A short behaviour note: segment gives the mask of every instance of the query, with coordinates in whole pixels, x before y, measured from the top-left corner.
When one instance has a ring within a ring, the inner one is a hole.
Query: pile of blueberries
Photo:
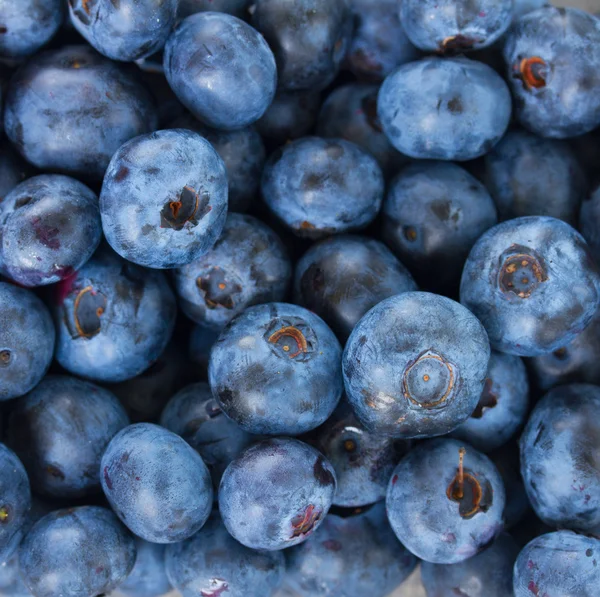
[[[0,0],[0,596],[5,597],[96,597],[113,592],[128,597],[160,597],[175,589],[185,597],[385,597],[402,585],[418,564],[427,597],[599,597],[600,588],[600,17],[533,0]]]

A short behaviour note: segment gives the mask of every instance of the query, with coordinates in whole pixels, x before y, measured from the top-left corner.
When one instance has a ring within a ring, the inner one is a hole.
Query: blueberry
[[[48,51],[38,55],[19,69],[12,79],[7,93],[5,109],[5,133],[25,158],[36,167],[48,170],[56,170],[95,179],[101,178],[114,152],[127,140],[156,128],[156,109],[150,95],[131,73],[85,46],[68,46],[61,49]]]
[[[106,172],[100,197],[100,209],[104,234],[115,251],[128,260],[148,268],[174,268],[191,262],[210,250],[221,233],[227,213],[227,178],[224,163],[211,145],[196,132],[181,129],[159,131],[135,138],[121,146],[112,158]]]
[[[328,140],[315,137],[305,137],[289,144],[271,155],[263,172],[261,187],[263,197],[270,210],[298,236],[316,239],[332,234],[365,228],[376,216],[383,200],[384,184],[382,172],[375,159],[356,145],[341,139]]]
[[[7,440],[10,445],[20,457],[28,472],[33,489],[37,492],[51,497],[74,498],[100,492],[99,466],[102,455],[111,438],[129,423],[126,412],[116,397],[107,390],[87,382],[65,376],[47,376],[34,390],[16,401],[10,414]]]
[[[507,86],[498,74],[485,64],[464,58],[445,59],[433,57],[402,65],[385,79],[378,96],[378,114],[384,132],[396,149],[409,156],[422,159],[469,160],[479,157],[488,152],[503,136],[508,126],[511,114],[511,97]]]
[[[563,595],[571,595],[579,597],[594,597],[597,593],[600,582],[600,570],[597,566],[597,558],[600,551],[600,540],[563,530],[543,535],[533,540],[523,548],[514,566],[514,597],[521,597]]]
[[[486,333],[479,321],[461,305],[447,298],[423,292],[407,292],[382,301],[369,311],[358,323],[347,342],[343,357],[344,381],[348,398],[358,419],[370,432],[399,438],[428,437],[448,433],[468,418],[476,407],[484,385],[490,352]]]
[[[246,308],[255,304],[280,301],[284,299],[290,282],[292,266],[284,246],[278,236],[267,226],[253,217],[239,214],[229,214],[221,235],[212,250],[190,264],[175,270],[174,281],[181,309],[189,318],[207,327],[220,329]]]
[[[529,13],[519,19],[507,37],[504,54],[511,86],[515,99],[516,115],[521,124],[533,132],[544,137],[563,138],[576,136],[590,131],[600,125],[600,78],[597,73],[600,66],[600,21],[589,14],[574,8],[557,8],[548,6]]]
[[[260,0],[256,3],[252,18],[252,24],[266,39],[273,51],[277,64],[280,88],[288,90],[310,90],[323,89],[333,81],[345,56],[352,33],[352,17],[346,0],[329,0],[325,2],[318,0]]]
[[[490,229],[475,244],[466,262],[461,281],[461,302],[477,316],[486,328],[492,347],[499,351],[522,356],[535,356],[551,352],[567,344],[588,325],[599,305],[600,278],[587,245],[581,235],[563,221],[547,217],[530,216],[507,221]]]
[[[368,595],[372,597],[384,597],[401,584],[410,574],[417,564],[416,558],[397,540],[386,519],[385,509],[382,503],[357,515],[346,518],[330,513],[319,530],[304,543],[293,548],[288,553],[288,574],[285,582],[301,597],[354,597],[358,595]]]
[[[269,439],[247,449],[226,468],[219,489],[219,507],[226,529],[237,541],[250,548],[272,551],[286,548],[303,542],[321,525],[332,503],[336,488],[336,479],[333,467],[318,451],[304,443],[294,439]]]
[[[497,448],[508,442],[519,430],[524,424],[527,416],[529,403],[528,399],[529,387],[526,368],[523,362],[519,357],[500,353],[492,351],[489,363],[487,377],[477,406],[469,418],[453,431],[453,437],[463,440],[482,452],[488,452]]]
[[[210,513],[213,496],[210,474],[200,455],[179,436],[159,426],[147,423],[138,423],[125,428],[111,440],[102,458],[100,473],[103,491],[112,507],[124,524],[139,537],[153,543],[172,543],[185,540],[198,531],[205,523]]]
[[[424,561],[439,564],[453,564],[464,561],[480,552],[502,529],[502,517],[505,501],[505,493],[501,478],[493,463],[485,456],[469,446],[452,439],[436,439],[416,445],[398,464],[389,483],[386,501],[386,508],[391,526],[402,543],[413,553]]]
[[[100,0],[69,0],[69,9],[72,22],[78,32],[98,51],[113,60],[132,61],[149,56],[163,47],[175,22],[178,0]]]
[[[577,222],[580,206],[587,187],[586,177],[575,155],[566,142],[553,139],[545,139],[524,131],[514,131],[507,134],[485,158],[485,182],[497,206],[501,221],[523,216],[536,215],[550,216],[561,219],[574,226]]]
[[[7,283],[0,282],[0,372],[0,402],[23,395],[35,387],[42,379],[51,363],[54,354],[55,340],[55,331],[50,314],[42,301],[30,291],[13,286]]]
[[[588,243],[593,256],[598,263],[600,263],[600,184],[594,191],[582,204],[580,214],[580,229],[582,234]]]
[[[208,125],[220,129],[231,130],[245,127],[261,117],[271,102],[275,93],[277,78],[275,59],[265,40],[257,31],[241,20],[225,13],[203,12],[188,17],[181,22],[169,38],[165,47],[164,60],[165,74],[173,90],[184,105],[199,119]]]
[[[600,532],[600,465],[596,457],[598,435],[600,431],[600,424],[595,414],[600,406],[600,387],[584,384],[572,384],[551,389],[534,408],[520,440],[521,456],[521,472],[532,507],[543,522],[551,526],[595,533]]]
[[[137,555],[134,567],[126,579],[118,587],[118,592],[127,597],[163,597],[173,589],[167,577],[165,558],[166,546],[149,542],[136,537],[135,540]]]
[[[136,556],[136,550],[133,538],[119,522],[116,516],[107,509],[95,506],[84,506],[55,511],[45,516],[35,524],[23,542],[19,551],[20,569],[25,584],[35,597],[91,597],[111,591],[122,582],[133,568]]]
[[[440,162],[414,163],[405,168],[390,184],[382,211],[382,238],[425,288],[437,291],[451,291],[458,287],[463,266],[472,246],[483,233],[497,223],[496,209],[492,199],[484,186],[465,170],[454,164]]]
[[[370,309],[384,299],[403,292],[416,290],[416,285],[408,271],[383,244],[376,240],[358,236],[345,235],[337,237],[331,237],[313,245],[298,262],[296,268],[294,290],[294,299],[296,303],[307,308],[323,318],[342,341],[346,340],[362,316]]]
[[[218,338],[220,331],[198,325],[194,325],[190,334],[189,347],[189,357],[192,363],[196,365],[199,372],[203,379],[207,379],[210,354],[211,350]]]
[[[25,585],[19,572],[19,564],[18,553],[15,553],[11,558],[0,563],[0,591],[4,597],[32,597],[32,595]]]
[[[548,0],[514,0],[513,11],[513,22],[516,21],[526,14],[533,11],[538,9],[549,5]]]
[[[188,540],[168,547],[166,556],[168,576],[172,584],[185,597],[218,597],[224,592],[228,597],[263,597],[272,595],[282,581],[285,569],[285,559],[281,552],[262,552],[249,549],[232,538],[221,521],[218,513],[214,513],[203,528]]]
[[[326,420],[334,410],[341,396],[343,388],[341,369],[341,347],[334,334],[318,316],[299,306],[281,303],[270,303],[249,308],[230,322],[221,334],[211,352],[209,366],[209,379],[213,395],[225,413],[246,431],[250,433],[270,435],[297,435],[315,428]]]
[[[250,0],[179,0],[178,17],[184,18],[198,12],[214,11],[215,12],[224,12],[238,17],[243,18],[252,1]]]
[[[87,262],[100,243],[102,232],[97,196],[88,187],[74,179],[60,175],[41,175],[29,179],[15,187],[0,203],[0,270],[20,285],[27,286],[37,286],[55,283],[70,276]]]
[[[162,272],[147,270],[123,260],[106,247],[102,247],[91,260],[78,272],[57,285],[53,302],[53,310],[58,333],[56,359],[66,370],[76,375],[103,382],[118,382],[133,378],[149,368],[165,348],[172,334],[176,312],[175,298]]]

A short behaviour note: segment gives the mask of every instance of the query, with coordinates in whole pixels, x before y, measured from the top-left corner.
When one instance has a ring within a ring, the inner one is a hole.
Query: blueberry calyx
[[[524,247],[513,247],[510,253],[503,258],[503,262],[500,268],[499,279],[499,287],[506,294],[513,294],[522,299],[529,298],[540,283],[545,282],[548,278],[542,260],[533,252]]]
[[[187,222],[194,226],[198,224],[199,220],[211,211],[212,207],[208,205],[209,201],[209,195],[205,192],[199,193],[189,186],[185,186],[176,200],[171,200],[166,202],[161,211],[161,228],[171,228],[177,231],[182,230]]]
[[[457,376],[454,365],[448,361],[441,355],[430,349],[420,354],[417,358],[408,364],[403,375],[403,393],[408,402],[410,408],[440,409],[446,406],[455,388]]]
[[[221,307],[229,310],[233,309],[235,305],[234,296],[240,293],[242,289],[241,285],[235,281],[228,279],[225,272],[219,267],[215,266],[205,275],[197,278],[196,282],[197,286],[202,293],[207,308],[212,310]]]
[[[305,361],[311,358],[316,349],[317,343],[316,336],[314,332],[307,323],[299,318],[278,318],[273,321],[269,327],[265,335],[265,339],[271,346],[273,352],[278,356],[296,360],[297,361]]]
[[[8,505],[4,505],[0,507],[0,524],[7,523],[9,522],[10,518],[10,508]]]
[[[517,65],[513,66],[514,77],[521,80],[525,89],[529,90],[542,88],[546,86],[549,73],[549,68],[547,63],[541,58],[537,56],[524,58],[519,61]]]

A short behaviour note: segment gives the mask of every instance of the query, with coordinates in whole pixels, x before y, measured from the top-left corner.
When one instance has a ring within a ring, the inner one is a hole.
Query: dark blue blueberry
[[[198,325],[194,325],[190,334],[189,347],[189,358],[192,363],[196,365],[203,379],[207,379],[209,359],[211,350],[218,338],[220,331]]]
[[[291,90],[303,89],[312,91],[324,88],[333,81],[346,54],[352,32],[352,17],[347,0],[329,0],[325,2],[318,0],[260,0],[256,3],[252,18],[252,24],[266,39],[273,51],[277,64],[279,84],[282,89]]]
[[[294,298],[296,303],[305,307],[323,318],[342,341],[346,340],[362,316],[370,309],[384,299],[403,292],[417,290],[416,285],[409,272],[381,242],[365,237],[345,235],[337,237],[331,237],[313,245],[297,263],[295,275]]]
[[[203,12],[188,17],[181,22],[169,38],[165,47],[164,58],[165,74],[173,90],[183,104],[199,119],[208,125],[219,129],[228,130],[243,128],[261,117],[273,99],[277,83],[277,75],[275,59],[264,38],[252,27],[239,19],[225,13]]]
[[[101,56],[87,46],[70,46],[57,50],[48,51],[38,55],[22,67],[11,80],[6,99],[5,112],[5,133],[25,158],[36,167],[48,170],[56,170],[95,179],[101,178],[114,152],[127,140],[156,128],[156,109],[151,97],[133,75],[117,64]]]
[[[172,543],[185,540],[198,531],[205,523],[210,513],[213,500],[213,491],[209,472],[200,455],[179,436],[159,426],[147,423],[138,423],[125,428],[114,437],[103,455],[101,463],[101,479],[103,491],[112,507],[124,524],[139,537],[155,543]]]
[[[133,568],[136,556],[135,540],[120,523],[115,515],[107,509],[93,505],[55,511],[45,516],[35,524],[24,540],[19,551],[20,569],[25,584],[35,597],[91,597],[110,592],[122,582]]]
[[[128,260],[148,268],[174,268],[191,262],[210,250],[221,233],[227,213],[227,178],[224,163],[208,141],[195,132],[182,129],[160,131],[137,137],[121,146],[112,158],[106,172],[100,196],[100,209],[104,234],[115,251]]]
[[[8,560],[16,550],[23,536],[31,504],[31,495],[28,475],[23,465],[15,453],[5,445],[0,442],[0,563]]]
[[[400,8],[401,21],[411,42],[424,51],[456,53],[488,47],[501,37],[511,24],[513,15],[513,0],[402,0]]]
[[[256,551],[240,544],[228,533],[218,514],[214,512],[204,527],[190,539],[168,547],[166,557],[167,574],[173,586],[185,597],[219,597],[224,593],[223,597],[264,597],[271,596],[281,583],[285,570],[285,560],[282,552]]]
[[[31,178],[20,184],[0,202],[0,271],[22,286],[37,286],[55,283],[70,276],[87,262],[101,242],[102,230],[97,196],[88,187],[74,179],[60,175],[42,175]]]
[[[135,540],[137,555],[134,567],[124,582],[118,586],[118,593],[130,597],[163,597],[173,589],[167,577],[165,558],[166,546],[149,542],[136,537]]]
[[[263,198],[271,211],[298,236],[316,239],[332,234],[364,228],[375,218],[380,209],[384,191],[384,181],[380,167],[372,156],[354,144],[341,139],[323,139],[316,137],[305,137],[289,144],[272,154],[267,163],[263,174],[261,186]]]
[[[129,424],[127,414],[118,399],[107,390],[90,383],[66,376],[47,376],[35,389],[15,402],[10,414],[7,441],[19,456],[28,472],[33,489],[37,492],[51,497],[74,498],[99,492],[101,488],[99,475],[100,461],[106,447],[114,435]]]
[[[407,292],[382,301],[365,315],[354,329],[346,345],[343,358],[344,381],[348,398],[357,417],[370,432],[399,438],[428,437],[448,433],[468,418],[476,407],[484,386],[490,353],[487,336],[480,322],[461,305],[445,297],[423,292]]]
[[[512,100],[507,85],[497,73],[485,64],[464,58],[445,59],[433,57],[403,65],[386,78],[380,90],[378,100],[378,113],[382,128],[392,144],[401,152],[415,158],[465,161],[479,157],[487,152],[502,138],[510,121]]]
[[[600,277],[587,245],[582,236],[562,220],[547,217],[531,216],[507,221],[490,229],[475,244],[465,264],[460,287],[461,302],[479,318],[488,333],[492,347],[499,351],[522,356],[536,356],[554,351],[569,343],[589,324],[600,303]]]
[[[469,418],[452,432],[453,437],[465,441],[482,452],[489,452],[507,443],[524,425],[528,413],[529,399],[529,386],[525,365],[519,357],[492,351],[488,367],[487,377],[477,406]]]
[[[570,8],[557,8],[549,6],[529,13],[519,19],[508,35],[504,49],[504,56],[515,101],[516,115],[522,125],[540,136],[558,138],[573,137],[590,131],[600,124],[600,20],[581,10]]]
[[[243,18],[252,1],[250,0],[179,0],[178,17],[183,18],[199,12],[224,12],[238,17]]]
[[[55,345],[55,331],[50,314],[40,299],[31,292],[0,281],[0,401],[8,400],[25,394],[37,385],[45,374],[53,358]]]
[[[341,367],[341,347],[335,336],[322,319],[302,307],[283,303],[270,303],[249,308],[227,325],[211,351],[209,367],[209,380],[213,394],[224,412],[247,432],[268,435],[297,435],[315,428],[324,422],[335,409],[343,390]]]
[[[0,561],[0,593],[5,597],[32,597],[31,593],[24,584],[19,571],[19,560],[17,551],[10,559],[4,561]]]
[[[54,37],[63,22],[65,11],[64,0],[3,0],[0,9],[0,57],[19,60],[34,54]]]
[[[587,187],[586,177],[575,155],[566,142],[552,139],[545,139],[524,131],[514,131],[507,134],[485,158],[485,182],[496,204],[501,221],[523,216],[536,215],[550,216],[561,219],[574,226],[577,222],[580,206]]]
[[[149,368],[161,354],[169,341],[173,330],[176,312],[176,301],[163,272],[144,269],[120,258],[106,247],[102,247],[88,263],[78,272],[57,285],[53,303],[53,308],[57,330],[57,361],[68,371],[76,375],[99,381],[114,383],[133,378]]]
[[[386,508],[391,526],[402,543],[413,553],[425,561],[437,564],[452,564],[464,561],[480,552],[502,530],[505,493],[501,477],[491,460],[471,447],[453,439],[435,439],[417,445],[398,464],[389,483],[386,501]]]
[[[238,214],[229,214],[221,235],[212,250],[190,264],[175,270],[174,281],[181,309],[189,318],[203,326],[220,329],[250,305],[280,301],[285,298],[292,272],[292,266],[283,243],[271,229],[254,217]]]
[[[482,234],[497,223],[496,209],[488,191],[482,184],[465,170],[454,164],[440,162],[414,163],[405,169],[391,182],[382,210],[382,238],[397,256],[415,276],[420,285],[432,290],[447,291],[458,287],[463,266],[471,248]]]
[[[588,198],[582,203],[580,215],[580,230],[587,242],[595,260],[600,264],[600,184]]]
[[[336,488],[336,479],[333,467],[318,451],[306,444],[294,439],[269,439],[247,449],[226,468],[219,489],[219,508],[226,528],[235,539],[247,547],[270,551],[283,549],[303,542],[321,525],[332,503]]]
[[[521,456],[521,472],[531,504],[539,518],[548,525],[593,533],[600,533],[600,464],[597,459],[598,441],[600,426],[597,413],[600,408],[600,387],[586,384],[573,384],[557,387],[549,391],[534,408],[520,440]]]
[[[580,597],[596,597],[600,583],[600,567],[596,564],[600,553],[600,540],[563,530],[542,535],[525,546],[517,558],[514,568],[514,597],[550,597],[562,595],[570,595]]]
[[[151,55],[163,47],[175,22],[178,0],[96,0],[68,0],[71,20],[76,30],[98,51],[113,60],[134,61]]]
[[[240,455],[243,450],[249,446],[253,438],[225,415],[212,395],[209,384],[201,382],[187,386],[172,397],[163,411],[160,420],[160,425],[180,436],[198,451],[211,473],[214,487],[218,488],[223,472],[232,460]]]
[[[461,563],[448,565],[423,562],[421,566],[421,577],[428,597],[507,597],[512,596],[513,576],[513,567],[519,552],[519,547],[510,535],[503,533],[498,536],[492,544],[480,553]]]
[[[20,183],[27,177],[28,171],[28,167],[12,149],[9,143],[0,143],[0,205],[4,198]]]
[[[417,564],[417,559],[397,540],[387,521],[384,506],[380,504],[354,516],[343,517],[330,513],[318,532],[301,545],[295,547],[287,553],[288,569],[286,584],[300,597],[354,597],[361,595],[372,597],[385,597],[397,588],[410,574]]]

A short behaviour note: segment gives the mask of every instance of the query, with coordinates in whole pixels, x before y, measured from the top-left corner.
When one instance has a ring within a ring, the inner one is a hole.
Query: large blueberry
[[[121,146],[112,158],[106,172],[100,196],[100,209],[104,234],[115,251],[128,260],[148,268],[174,268],[191,262],[205,253],[214,245],[222,230],[227,212],[227,178],[224,163],[208,141],[195,132],[182,129],[160,131],[137,137]]]
[[[429,437],[450,432],[469,417],[476,407],[484,386],[490,353],[487,336],[480,322],[465,308],[448,298],[424,292],[407,292],[382,301],[369,311],[357,324],[346,345],[343,358],[344,381],[349,401],[356,415],[369,431],[394,437]]]
[[[343,390],[341,367],[341,347],[336,337],[321,318],[302,307],[283,303],[270,303],[249,308],[229,323],[212,349],[209,366],[209,380],[213,394],[224,412],[247,432],[270,435],[297,435],[315,428],[328,418],[338,403]]]
[[[507,221],[490,229],[475,244],[467,260],[463,271],[460,290],[461,302],[477,316],[486,328],[492,347],[506,353],[524,356],[535,356],[551,352],[567,344],[589,324],[600,303],[600,276],[584,238],[565,222],[550,217],[530,216]]]
[[[127,578],[118,587],[118,593],[130,597],[162,597],[173,590],[167,576],[165,558],[166,546],[149,542],[136,537],[135,539],[137,555],[134,566]]]
[[[226,468],[219,489],[219,508],[226,528],[235,539],[247,547],[271,551],[283,549],[303,542],[321,525],[332,503],[336,488],[336,479],[333,467],[318,451],[304,443],[294,439],[269,439],[247,449]]]

